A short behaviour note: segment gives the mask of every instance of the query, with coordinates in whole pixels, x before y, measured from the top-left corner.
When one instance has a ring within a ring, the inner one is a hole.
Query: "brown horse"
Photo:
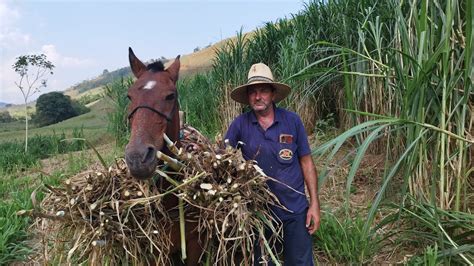
[[[180,67],[179,55],[166,70],[161,62],[156,62],[146,66],[136,57],[131,48],[129,48],[129,61],[133,73],[137,79],[127,92],[130,100],[128,117],[131,128],[131,136],[125,150],[125,159],[131,175],[140,179],[146,179],[152,177],[158,164],[158,160],[156,156],[158,150],[168,155],[172,156],[164,142],[164,132],[173,141],[177,141],[179,147],[179,109],[176,84]],[[198,238],[198,234],[193,230],[196,224],[186,223],[186,246],[187,254],[186,265],[197,265],[202,251]],[[175,253],[180,250],[180,237],[179,224],[175,223],[170,230],[172,244],[171,253]],[[162,202],[166,210],[170,212],[177,211],[178,200],[176,196],[172,195],[164,198]],[[166,189],[170,184],[165,180],[160,180],[161,188]]]

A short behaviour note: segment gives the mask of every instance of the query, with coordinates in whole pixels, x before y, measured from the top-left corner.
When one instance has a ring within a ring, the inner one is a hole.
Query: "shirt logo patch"
[[[293,155],[293,152],[289,149],[284,149],[280,150],[279,154],[280,158],[284,160],[288,160],[292,159]]]
[[[280,143],[290,144],[293,143],[293,135],[287,134],[280,134],[280,135],[279,139]]]

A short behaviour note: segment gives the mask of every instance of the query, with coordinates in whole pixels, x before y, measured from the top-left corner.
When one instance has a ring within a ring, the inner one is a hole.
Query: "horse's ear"
[[[146,67],[135,55],[132,49],[129,46],[129,60],[131,69],[136,78],[138,78],[146,71]]]
[[[167,71],[171,74],[170,75],[174,82],[175,82],[178,80],[180,65],[180,55],[178,55],[175,60],[166,70]]]

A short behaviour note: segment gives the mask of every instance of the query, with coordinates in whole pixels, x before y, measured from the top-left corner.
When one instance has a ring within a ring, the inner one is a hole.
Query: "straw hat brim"
[[[248,99],[247,88],[255,85],[264,84],[268,84],[275,88],[274,94],[274,102],[277,103],[284,99],[288,96],[291,91],[291,88],[287,85],[282,83],[274,82],[253,82],[255,83],[246,84],[235,88],[231,93],[231,98],[235,101],[244,104],[249,104]]]

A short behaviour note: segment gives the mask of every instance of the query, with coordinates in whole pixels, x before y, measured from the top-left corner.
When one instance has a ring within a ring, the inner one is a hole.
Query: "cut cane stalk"
[[[200,187],[201,189],[210,190],[213,188],[212,184],[207,183],[204,183],[200,184]]]
[[[173,154],[178,155],[179,151],[175,144],[171,140],[166,134],[165,132],[163,135],[163,138],[166,143],[168,148]]]
[[[180,170],[185,167],[185,165],[173,158],[172,158],[165,154],[160,151],[158,151],[157,154],[157,158],[164,161],[173,169],[177,171],[181,171]]]
[[[185,228],[185,223],[184,204],[184,200],[181,198],[179,198],[179,216],[180,230],[181,250],[181,257],[183,261],[187,258],[186,253],[186,247]]]
[[[281,266],[281,264],[276,257],[272,250],[272,249],[269,244],[265,237],[264,233],[262,228],[259,228],[259,230],[260,236],[263,241],[264,246],[266,250],[269,254],[272,260],[277,266]]]

